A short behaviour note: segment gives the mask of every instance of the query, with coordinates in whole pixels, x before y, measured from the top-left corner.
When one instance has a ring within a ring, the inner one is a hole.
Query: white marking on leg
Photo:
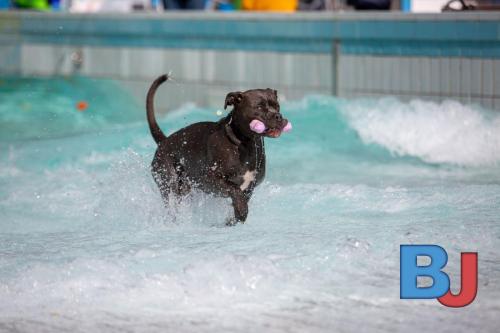
[[[240,186],[240,188],[242,191],[246,190],[249,186],[255,179],[255,177],[256,171],[246,171],[244,175],[243,176],[243,182]]]

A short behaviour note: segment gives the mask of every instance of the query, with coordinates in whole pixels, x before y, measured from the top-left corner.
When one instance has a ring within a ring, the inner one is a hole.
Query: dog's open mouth
[[[281,135],[282,131],[282,130],[274,128],[271,128],[267,130],[266,129],[265,136],[273,138],[277,138]]]
[[[273,138],[277,138],[284,132],[288,132],[292,129],[292,125],[291,124],[288,120],[284,120],[284,125],[281,126],[281,128],[268,128],[264,133],[265,136]]]

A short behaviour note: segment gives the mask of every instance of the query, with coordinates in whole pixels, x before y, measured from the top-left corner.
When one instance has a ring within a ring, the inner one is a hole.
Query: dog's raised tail
[[[169,74],[165,74],[158,77],[152,84],[147,94],[146,105],[147,114],[147,118],[150,130],[151,133],[154,139],[157,144],[167,138],[160,128],[156,121],[154,111],[154,96],[157,89],[161,84],[169,79]]]

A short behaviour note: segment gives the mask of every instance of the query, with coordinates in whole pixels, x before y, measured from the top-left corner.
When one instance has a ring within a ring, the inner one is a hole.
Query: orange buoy
[[[77,110],[81,112],[86,110],[88,107],[88,103],[85,101],[79,101],[76,105]]]

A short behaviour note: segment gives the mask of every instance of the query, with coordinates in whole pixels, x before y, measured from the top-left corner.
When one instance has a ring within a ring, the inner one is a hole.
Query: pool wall
[[[113,14],[89,15],[54,13],[2,12],[0,16],[0,76],[61,76],[82,75],[101,80],[118,80],[142,102],[151,80],[159,74],[172,71],[179,88],[163,90],[159,104],[164,108],[177,106],[187,101],[194,101],[202,105],[221,106],[225,94],[230,91],[255,87],[274,87],[286,98],[299,98],[309,93],[331,94],[343,97],[368,97],[393,95],[405,100],[419,98],[438,101],[451,98],[466,103],[475,103],[500,111],[500,13],[484,12],[433,14],[411,14],[395,12],[377,13],[302,13],[293,15],[253,13],[217,13]]]

